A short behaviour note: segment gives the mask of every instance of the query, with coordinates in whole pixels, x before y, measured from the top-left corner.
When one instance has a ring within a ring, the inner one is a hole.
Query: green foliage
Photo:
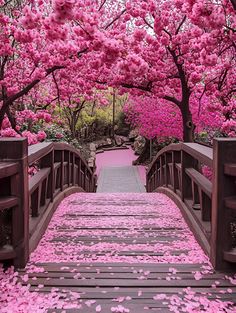
[[[59,142],[68,142],[69,140],[69,136],[67,132],[66,132],[64,128],[56,124],[52,124],[50,125],[44,129],[44,130],[47,135],[47,139],[48,141]]]
[[[76,126],[77,129],[80,129],[84,127],[84,126],[88,126],[92,125],[95,120],[95,116],[90,115],[87,110],[87,108],[85,108],[81,113],[77,123]]]
[[[210,146],[212,146],[213,138],[218,137],[227,137],[227,135],[221,132],[220,129],[206,129],[206,130],[195,134],[195,141],[200,142],[206,144]]]
[[[47,136],[47,141],[60,142],[65,142],[72,145],[77,149],[81,149],[81,146],[78,140],[76,139],[72,139],[69,132],[67,131],[62,127],[56,124],[52,124],[45,129],[43,130],[46,132]]]

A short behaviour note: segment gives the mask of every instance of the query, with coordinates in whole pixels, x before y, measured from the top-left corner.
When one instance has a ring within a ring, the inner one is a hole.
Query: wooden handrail
[[[78,150],[66,143],[60,143],[44,142],[28,147],[26,139],[6,138],[0,138],[0,261],[5,260],[11,260],[15,266],[21,267],[25,265],[28,259],[30,251],[34,249],[44,232],[56,207],[64,197],[74,192],[94,192],[96,183],[94,174],[89,167],[87,163],[81,156]],[[11,219],[10,224],[12,225],[9,235],[3,232],[4,215]],[[30,167],[35,167],[35,174],[31,177],[27,174]]]
[[[150,166],[147,172],[147,191],[152,192],[156,191],[165,193],[173,199],[182,210],[182,212],[194,234],[205,251],[209,256],[211,261],[215,268],[220,269],[230,268],[236,265],[236,253],[232,238],[231,227],[236,210],[236,194],[235,190],[236,164],[236,139],[219,138],[214,140],[213,148],[208,147],[197,143],[186,143],[172,144],[159,151]],[[211,182],[203,173],[203,166],[207,166],[208,170],[212,171],[213,177]]]
[[[28,147],[28,162],[29,166],[30,166],[37,161],[42,158],[47,154],[51,152],[54,148],[54,143],[50,142],[42,142]]]
[[[197,143],[174,143],[165,147],[159,151],[150,165],[148,169],[147,174],[148,174],[152,167],[163,153],[174,151],[182,151],[182,150],[188,153],[197,159],[201,160],[206,165],[211,167],[212,166],[213,158],[213,149],[209,147],[207,147]]]

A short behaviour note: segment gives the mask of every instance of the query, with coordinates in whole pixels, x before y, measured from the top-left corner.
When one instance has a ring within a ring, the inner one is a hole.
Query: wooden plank
[[[184,143],[183,146],[183,150],[192,156],[196,159],[200,161],[204,164],[210,167],[212,167],[213,163],[213,149],[209,147],[204,146],[196,143]]]
[[[29,179],[29,192],[30,194],[38,188],[39,184],[42,183],[43,180],[46,179],[49,174],[51,170],[49,167],[48,168],[44,168],[39,170],[34,176]]]
[[[236,164],[234,163],[226,163],[228,164],[224,164],[224,173],[231,176],[236,176]]]
[[[28,159],[29,165],[31,165],[35,162],[40,159],[44,156],[51,152],[53,149],[53,143],[47,142],[44,142],[40,143],[29,146],[28,151]]]
[[[131,313],[132,312],[141,313],[150,312],[150,310],[147,308],[143,307],[143,308],[138,305],[130,305],[126,308],[129,308]],[[46,312],[48,313],[78,313],[78,309],[65,309],[67,310],[59,309],[51,309]],[[172,312],[167,308],[166,308],[161,307],[152,309],[151,308],[151,312],[155,313],[156,312],[167,313]],[[81,312],[86,313],[94,313],[95,311],[95,306],[91,307],[88,307],[84,306],[81,308]],[[102,306],[102,312],[111,312],[111,307],[118,306],[113,304],[114,305],[106,305]]]
[[[151,279],[166,280],[167,278],[173,280],[194,280],[194,274],[190,272],[185,273],[177,272],[175,275],[170,272],[164,272],[144,274],[145,271],[142,268],[142,271],[137,273],[131,272],[127,272],[123,270],[123,272],[115,272],[111,270],[108,272],[102,272],[98,270],[93,272],[89,271],[82,272],[78,270],[75,272],[66,272],[60,271],[56,272],[30,273],[28,274],[29,278],[35,277],[38,278],[61,278],[61,277],[73,279],[75,277],[79,277],[75,279],[91,278],[98,279],[138,279],[149,280]],[[215,280],[220,280],[221,285],[221,280],[224,281],[225,279],[225,274],[219,273],[214,275],[210,274],[204,274],[200,280],[212,280],[212,285]]]
[[[9,196],[7,197],[0,197],[0,211],[6,209],[11,208],[17,205],[19,201],[18,197],[13,196]]]
[[[231,228],[230,224],[232,223],[231,210],[225,208],[225,199],[232,196],[235,196],[235,178],[229,174],[225,176],[225,171],[224,164],[232,164],[236,158],[236,141],[231,138],[218,138],[213,140],[214,154],[214,163],[213,170],[215,174],[213,178],[212,215],[211,253],[211,261],[214,267],[221,269],[230,269],[235,268],[235,259],[232,259],[232,263],[228,262],[224,257],[224,251],[230,251],[233,247]],[[232,174],[234,173],[232,169]]]
[[[3,178],[10,176],[12,176],[18,172],[18,163],[14,162],[15,163],[11,162],[0,162],[0,179]]]
[[[156,269],[158,268],[162,268],[169,269],[170,267],[179,269],[180,268],[188,269],[197,268],[204,268],[202,267],[206,266],[209,268],[211,268],[209,264],[207,263],[167,263],[169,264],[163,263],[156,263],[152,262],[146,263],[140,263],[136,262],[132,263],[124,262],[80,262],[77,263],[73,262],[61,262],[57,263],[53,262],[38,262],[34,264],[38,267],[42,266],[41,267],[45,268],[46,265],[48,268],[53,267],[59,268],[62,267],[70,267],[75,268],[73,267],[79,268],[77,267],[96,268],[117,268],[115,267],[122,268],[136,268],[134,267],[144,268],[148,267],[148,268],[152,267]]]
[[[196,170],[193,168],[186,168],[185,171],[189,176],[201,189],[202,190],[211,198],[212,194],[212,185],[211,181],[204,176]]]
[[[69,279],[71,278],[63,279],[59,279],[47,277],[50,279],[38,278],[37,281],[30,279],[26,282],[33,286],[39,286],[37,285],[64,287],[94,287],[98,286],[103,287],[136,287],[140,288],[153,287],[170,287],[177,286],[182,288],[186,288],[190,286],[193,287],[212,287],[212,280],[195,280],[194,278],[190,279],[180,280],[169,280],[171,281],[166,280],[150,279],[145,280],[137,279],[119,279],[115,278],[107,279]],[[220,287],[230,287],[233,285],[227,280],[222,280]]]
[[[1,261],[6,260],[14,259],[16,257],[16,253],[13,247],[9,245],[10,246],[6,246],[0,247],[0,259]]]
[[[67,293],[73,291],[80,293],[82,298],[89,298],[93,296],[98,298],[100,297],[111,297],[113,298],[119,295],[127,294],[132,295],[136,298],[140,296],[138,296],[139,291],[143,291],[140,297],[148,298],[152,297],[157,294],[165,294],[169,295],[174,294],[178,294],[183,291],[183,288],[175,286],[171,287],[148,287],[142,288],[135,286],[131,288],[129,287],[120,287],[115,289],[114,287],[98,287],[94,288],[88,287],[80,287],[78,290],[78,287],[66,286],[59,287],[43,286],[42,288],[38,288],[38,286],[30,287],[30,291],[38,290],[43,293],[51,292],[52,289],[58,292],[63,292]],[[232,293],[226,291],[230,288],[225,286],[219,288],[199,287],[190,287],[194,292],[200,294],[211,294],[213,297],[219,295],[228,295],[231,297],[235,298],[236,291],[235,287],[231,287]],[[223,292],[225,293],[220,293],[220,291]]]

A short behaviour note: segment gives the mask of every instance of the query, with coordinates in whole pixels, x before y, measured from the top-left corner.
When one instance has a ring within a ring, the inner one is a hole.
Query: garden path
[[[96,173],[99,178],[99,176],[101,171],[103,167],[119,167],[132,166],[132,162],[136,160],[137,159],[137,155],[135,155],[134,150],[130,147],[127,149],[122,149],[105,151],[102,153],[98,153],[96,156]],[[138,172],[141,180],[144,185],[146,184],[146,170],[145,166],[144,166],[139,165],[134,167],[138,170]]]
[[[127,192],[135,192],[139,193],[141,192],[145,192],[146,190],[140,177],[138,170],[135,166],[121,166],[119,167],[102,167],[98,178],[97,187],[97,192],[101,193]]]

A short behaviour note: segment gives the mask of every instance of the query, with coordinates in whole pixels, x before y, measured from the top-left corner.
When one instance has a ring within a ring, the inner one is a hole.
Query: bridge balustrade
[[[28,147],[26,139],[20,138],[1,138],[0,141],[0,261],[6,261],[22,268],[26,263],[29,257],[29,253],[35,248],[46,229],[52,215],[59,203],[68,195],[75,192],[95,192],[95,178],[94,174],[76,149],[65,143],[53,143],[47,142],[41,143]],[[34,174],[29,175],[29,172]]]
[[[185,218],[198,241],[201,245],[205,252],[209,255],[211,262],[216,269],[230,269],[236,265],[236,188],[235,184],[236,180],[236,140],[227,138],[214,139],[213,148],[208,147],[195,143],[186,143],[172,144],[166,147],[159,152],[150,166],[147,173],[147,192],[162,192],[168,195],[180,207]],[[212,178],[205,174],[212,174]]]

